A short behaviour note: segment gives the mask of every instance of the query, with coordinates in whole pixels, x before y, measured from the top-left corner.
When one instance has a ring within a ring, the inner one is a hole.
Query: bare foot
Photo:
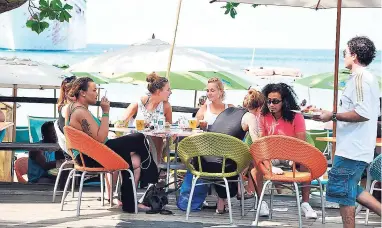
[[[140,203],[136,206],[140,209],[146,210],[150,210],[151,208],[147,206],[146,206],[143,204]]]
[[[272,167],[272,173],[278,175],[282,175],[283,174],[283,170],[280,168],[276,167]]]

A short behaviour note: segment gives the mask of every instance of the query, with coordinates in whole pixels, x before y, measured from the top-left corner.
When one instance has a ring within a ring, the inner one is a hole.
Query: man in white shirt
[[[379,215],[381,215],[381,204],[372,196],[358,185],[363,172],[367,166],[373,159],[377,127],[377,119],[380,111],[379,104],[379,87],[377,77],[373,76],[365,67],[369,65],[375,57],[376,49],[372,41],[366,37],[356,37],[347,42],[347,46],[343,53],[345,66],[352,72],[347,82],[340,101],[338,113],[326,111],[322,111],[322,114],[316,119],[326,122],[332,120],[337,122],[337,146],[332,169],[330,170],[326,196],[327,201],[334,202],[339,204],[344,227],[351,228],[355,228],[355,201],[365,206]]]

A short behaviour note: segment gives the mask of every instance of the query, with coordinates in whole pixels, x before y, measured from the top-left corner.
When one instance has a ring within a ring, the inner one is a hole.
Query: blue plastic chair
[[[3,141],[6,134],[6,129],[5,129],[1,131],[0,132],[0,142],[2,142]]]
[[[373,180],[370,187],[370,194],[373,194],[374,190],[376,190],[382,192],[382,190],[380,187],[378,188],[375,187],[376,183],[380,182],[382,181],[381,170],[381,166],[382,154],[381,154],[377,156],[370,165],[369,172],[368,176],[369,175],[370,175],[372,180]],[[365,221],[366,225],[368,225],[369,211],[368,207],[366,211],[366,216]]]
[[[49,117],[38,117],[28,116],[28,123],[29,135],[29,139],[31,143],[36,143],[41,141],[42,140],[41,127],[44,123],[50,121],[54,122],[56,119],[57,118]]]

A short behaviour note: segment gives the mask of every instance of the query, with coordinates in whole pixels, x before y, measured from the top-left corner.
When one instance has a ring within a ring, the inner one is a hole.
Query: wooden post
[[[176,38],[178,25],[180,12],[181,8],[182,0],[179,0],[178,7],[178,9],[176,19],[176,24],[174,34],[172,46],[171,45],[170,51],[168,63],[166,75],[166,78],[169,78],[169,74],[170,74],[172,60],[174,47],[175,45]]]
[[[337,112],[338,90],[338,83],[339,63],[339,54],[340,38],[341,20],[342,0],[338,0],[337,5],[337,11],[336,32],[336,37],[335,56],[335,60],[334,81],[334,93],[333,108],[333,112]],[[334,159],[336,147],[336,142],[333,142],[332,153],[332,160]],[[333,137],[336,137],[336,121],[333,121]]]
[[[14,156],[14,152],[12,151],[1,150],[0,153],[0,182],[13,182],[13,170],[14,170],[13,166],[14,160],[13,161]],[[16,115],[17,103],[13,101],[12,119],[14,123],[13,127],[10,127],[4,130],[8,131],[7,132],[7,136],[6,136],[4,141],[7,141],[14,142],[16,137]],[[13,85],[13,96],[16,97],[17,95],[17,85]]]

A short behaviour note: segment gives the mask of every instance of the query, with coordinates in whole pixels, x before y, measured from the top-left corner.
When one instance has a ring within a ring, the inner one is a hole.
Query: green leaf
[[[233,8],[234,7],[237,7],[240,3],[232,3]]]
[[[72,16],[66,11],[62,11],[64,12],[60,13],[64,15],[64,20],[68,22],[69,22],[69,20]]]
[[[48,15],[47,11],[41,11],[39,15],[40,20],[42,20],[48,16]]]
[[[34,31],[39,34],[43,31],[42,30],[39,23],[37,21],[36,23],[32,25],[32,31]]]
[[[44,30],[49,27],[49,23],[48,23],[44,21],[45,22],[40,22],[40,26],[42,30]]]
[[[47,1],[45,0],[40,0],[39,2],[40,8],[43,7],[49,7],[49,5]]]
[[[52,0],[56,2],[56,5],[60,7],[61,8],[62,8],[62,4],[61,0]]]
[[[225,11],[225,15],[226,14],[230,13],[230,9],[228,9]]]
[[[73,9],[73,6],[69,5],[70,4],[65,4],[63,8],[65,10],[69,10]]]
[[[228,8],[226,6],[222,6],[219,8]]]
[[[49,18],[50,20],[54,20],[57,19],[58,15],[58,14],[53,11],[50,11],[49,14]]]
[[[233,18],[235,18],[235,17],[237,13],[235,9],[233,7],[230,12],[230,16]]]
[[[252,7],[255,8],[259,6],[259,4],[252,4]]]
[[[35,22],[34,20],[29,20],[26,22],[26,26],[29,28],[33,28],[32,27]]]
[[[64,22],[65,21],[65,17],[64,12],[61,12],[59,15],[59,20],[60,22]]]

